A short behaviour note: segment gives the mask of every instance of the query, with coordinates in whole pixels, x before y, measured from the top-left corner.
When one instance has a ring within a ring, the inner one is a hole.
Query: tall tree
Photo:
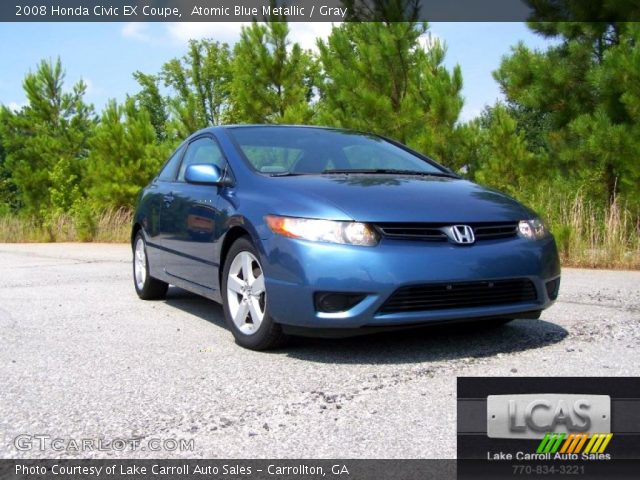
[[[479,142],[479,148],[476,153],[474,169],[474,178],[481,183],[497,188],[515,195],[527,186],[526,182],[531,183],[531,173],[541,170],[540,156],[536,157],[530,150],[523,132],[518,131],[518,125],[515,119],[509,114],[509,110],[503,104],[497,104],[493,107],[486,109],[479,121],[481,126]],[[536,182],[541,180],[541,175],[536,175]]]
[[[147,110],[149,114],[150,120],[156,132],[156,139],[161,142],[167,138],[167,125],[169,118],[169,114],[166,101],[160,92],[158,84],[159,80],[157,76],[145,74],[139,71],[133,73],[133,76],[142,88],[134,97],[139,106]]]
[[[640,165],[636,159],[640,138],[638,123],[638,66],[640,62],[640,27],[636,24],[604,20],[622,16],[623,12],[614,9],[625,2],[587,2],[592,10],[582,11],[586,4],[572,1],[561,2],[535,1],[539,9],[538,18],[543,20],[555,4],[562,4],[575,20],[603,17],[601,22],[532,22],[528,25],[536,32],[556,40],[556,44],[545,51],[533,51],[521,44],[514,48],[512,54],[504,60],[495,75],[510,103],[539,117],[544,116],[546,124],[543,146],[547,151],[560,177],[580,179],[587,194],[612,201],[620,194],[630,201],[640,204],[636,188],[640,183]]]
[[[210,40],[190,40],[188,53],[181,59],[173,59],[163,65],[160,77],[170,90],[169,106],[177,128],[179,135],[186,136],[201,128],[225,122],[229,102],[231,70],[231,55],[229,47],[226,43],[215,42]]]
[[[240,38],[234,49],[232,93],[232,121],[239,123],[306,123],[311,121],[313,110],[311,104],[313,81],[315,65],[311,54],[301,48],[299,44],[290,42],[288,25],[283,17],[275,17],[265,24],[254,23],[247,27],[242,28]]]
[[[11,171],[6,165],[6,155],[4,147],[2,137],[0,137],[0,215],[4,215],[16,210],[18,206],[17,204],[16,189],[11,177]]]
[[[428,24],[421,22],[367,22],[363,23],[345,23],[333,30],[327,41],[318,41],[322,73],[320,88],[320,122],[388,135],[445,161],[452,160],[455,155],[451,148],[457,120],[463,103],[461,95],[462,79],[460,68],[456,66],[451,72],[442,65],[446,47],[428,34]]]
[[[79,186],[83,171],[83,161],[88,153],[88,141],[95,123],[93,107],[85,103],[83,98],[87,87],[82,81],[75,84],[70,91],[64,92],[64,72],[59,58],[56,62],[42,61],[35,72],[27,74],[23,84],[28,104],[18,111],[13,111],[3,106],[0,112],[0,134],[6,154],[5,165],[11,172],[12,183],[16,186],[18,198],[22,206],[28,213],[47,215],[69,210],[78,196],[78,189],[67,189],[68,181]]]
[[[172,145],[167,142],[159,143],[149,112],[144,108],[139,108],[133,98],[129,98],[121,105],[114,101],[110,101],[103,111],[101,119],[90,142],[91,152],[88,161],[87,172],[90,198],[101,208],[110,207],[116,208],[123,207],[129,208],[133,207],[137,193],[152,178],[169,154]]]

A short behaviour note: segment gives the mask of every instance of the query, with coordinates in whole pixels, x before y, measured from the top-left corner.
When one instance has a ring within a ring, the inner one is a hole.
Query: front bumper
[[[439,323],[464,319],[517,316],[518,313],[539,311],[548,307],[553,303],[545,287],[546,282],[560,277],[560,266],[556,246],[552,237],[537,242],[516,238],[506,240],[482,241],[470,246],[459,246],[447,243],[382,239],[377,247],[366,247],[317,243],[271,235],[261,243],[270,315],[278,322],[286,325],[324,329],[396,326],[426,323]],[[404,286],[446,282],[488,281],[515,278],[527,278],[534,284],[538,298],[532,301],[509,304],[412,312],[380,313],[380,308],[397,289]],[[314,293],[319,291],[365,293],[365,298],[348,311],[333,313],[317,312],[314,303]]]

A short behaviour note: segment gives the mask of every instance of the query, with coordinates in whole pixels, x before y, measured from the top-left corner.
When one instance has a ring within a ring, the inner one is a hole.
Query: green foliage
[[[460,92],[462,88],[462,76],[458,66],[451,73],[442,65],[446,48],[441,42],[427,35],[428,27],[426,23],[407,22],[401,23],[346,23],[334,29],[326,42],[318,41],[319,54],[322,70],[320,87],[320,123],[384,134],[397,139],[446,162],[456,157],[451,142],[455,134],[456,124],[463,102]],[[429,44],[425,47],[421,44],[425,40]]]
[[[520,104],[507,101],[503,104],[508,113],[516,122],[518,134],[523,136],[527,143],[529,149],[533,152],[539,153],[547,151],[549,147],[547,138],[551,131],[550,116],[546,111],[523,106]],[[481,115],[481,119],[484,123],[484,115]],[[491,111],[491,107],[487,107],[487,111]]]
[[[512,107],[528,113],[534,119],[543,121],[534,130],[535,145],[550,158],[544,165],[552,175],[564,179],[577,179],[589,187],[585,194],[588,198],[611,202],[618,196],[631,205],[639,205],[640,164],[637,160],[637,153],[640,146],[640,131],[639,127],[640,99],[638,88],[640,81],[640,28],[637,23],[602,22],[598,23],[577,22],[555,23],[538,22],[529,24],[534,31],[558,40],[557,44],[545,51],[532,51],[521,44],[502,63],[495,75]],[[621,2],[596,2],[591,5],[602,9],[603,18],[615,17]],[[567,1],[570,13],[577,18],[581,16],[580,4]],[[551,8],[551,2],[537,2],[544,8]],[[545,9],[539,16],[544,19]]]
[[[85,104],[83,98],[87,87],[81,80],[68,92],[63,91],[64,74],[60,60],[53,62],[41,61],[35,73],[28,73],[23,84],[28,103],[17,113],[3,106],[0,112],[0,134],[5,152],[4,172],[11,172],[10,184],[15,185],[17,199],[21,208],[28,213],[46,216],[57,210],[67,210],[81,191],[81,181],[83,174],[83,162],[88,152],[88,140],[95,123],[92,106]],[[61,178],[72,179],[77,188],[70,188],[59,183]]]
[[[132,98],[128,98],[122,106],[113,101],[109,102],[102,115],[101,119],[90,142],[90,152],[87,168],[89,197],[100,208],[131,207],[139,190],[151,180],[168,156],[173,145],[166,143],[157,143],[156,133],[147,110],[138,107]]]
[[[184,138],[197,130],[205,127],[224,123],[229,102],[231,75],[231,54],[228,44],[207,40],[190,40],[188,53],[181,59],[173,59],[164,64],[159,76],[172,93],[168,100],[168,105],[173,118],[173,123],[179,137]],[[139,82],[142,76],[138,75]]]
[[[542,215],[554,234],[563,264],[594,268],[640,268],[640,237],[637,224],[638,210],[616,197],[611,204],[589,199],[584,195],[590,186],[579,179],[567,180],[557,178],[547,183],[532,183],[529,187],[517,193],[516,197]]]
[[[148,75],[138,71],[132,74],[142,88],[134,97],[138,105],[149,113],[150,120],[156,133],[156,137],[157,141],[161,142],[167,139],[168,135],[167,130],[167,125],[169,118],[168,106],[166,101],[162,96],[158,84],[158,78],[152,75]]]
[[[484,147],[483,141],[485,137],[484,132],[484,128],[480,120],[477,118],[458,125],[457,124],[451,138],[452,149],[455,148],[455,154],[446,162],[446,166],[458,174],[473,178],[478,167],[479,160],[482,156]]]
[[[313,109],[310,103],[315,72],[315,63],[310,53],[302,50],[299,44],[288,41],[289,29],[287,23],[276,18],[265,24],[254,23],[250,26],[242,28],[240,39],[234,48],[233,69],[233,79],[231,83],[231,118],[233,123],[309,123],[313,115]]]
[[[544,171],[540,157],[536,158],[529,149],[523,133],[518,130],[518,125],[505,106],[498,104],[494,107],[486,109],[480,121],[482,127],[479,132],[479,145],[474,172],[475,178],[479,182],[510,193],[514,194],[531,184],[532,180],[529,176],[530,172],[537,170],[544,176]],[[541,175],[535,177],[535,182],[540,182]]]
[[[55,164],[49,174],[49,178],[51,182],[51,186],[49,190],[50,204],[47,211],[42,214],[43,217],[51,217],[71,211],[74,206],[82,200],[81,184],[80,179],[73,167],[72,160],[67,157],[61,157],[59,161]]]
[[[10,171],[6,166],[6,153],[3,145],[4,143],[0,135],[0,216],[7,215],[18,208],[18,203],[16,193],[16,188],[12,180]],[[2,121],[2,117],[0,115],[0,121]]]

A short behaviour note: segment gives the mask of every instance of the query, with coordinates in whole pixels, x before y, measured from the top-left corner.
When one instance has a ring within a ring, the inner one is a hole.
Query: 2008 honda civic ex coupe
[[[463,321],[501,323],[518,318],[535,318],[557,298],[561,271],[554,239],[537,215],[510,197],[465,180],[425,156],[383,137],[330,128],[264,125],[211,127],[193,134],[175,151],[154,180],[139,194],[132,232],[134,286],[141,299],[163,299],[169,283],[221,303],[226,321],[239,345],[258,350],[280,345],[289,334],[350,334],[390,327]]]

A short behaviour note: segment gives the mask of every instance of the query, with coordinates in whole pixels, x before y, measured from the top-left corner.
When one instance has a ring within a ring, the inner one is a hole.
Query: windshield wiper
[[[433,172],[419,171],[396,169],[387,169],[380,168],[376,169],[332,169],[324,170],[321,174],[388,174],[409,175],[430,176],[443,177],[458,178],[457,176],[451,173],[443,172]]]
[[[268,175],[271,177],[281,177],[294,176],[298,176],[307,175],[306,173],[294,172],[279,172],[275,173],[269,173]]]

